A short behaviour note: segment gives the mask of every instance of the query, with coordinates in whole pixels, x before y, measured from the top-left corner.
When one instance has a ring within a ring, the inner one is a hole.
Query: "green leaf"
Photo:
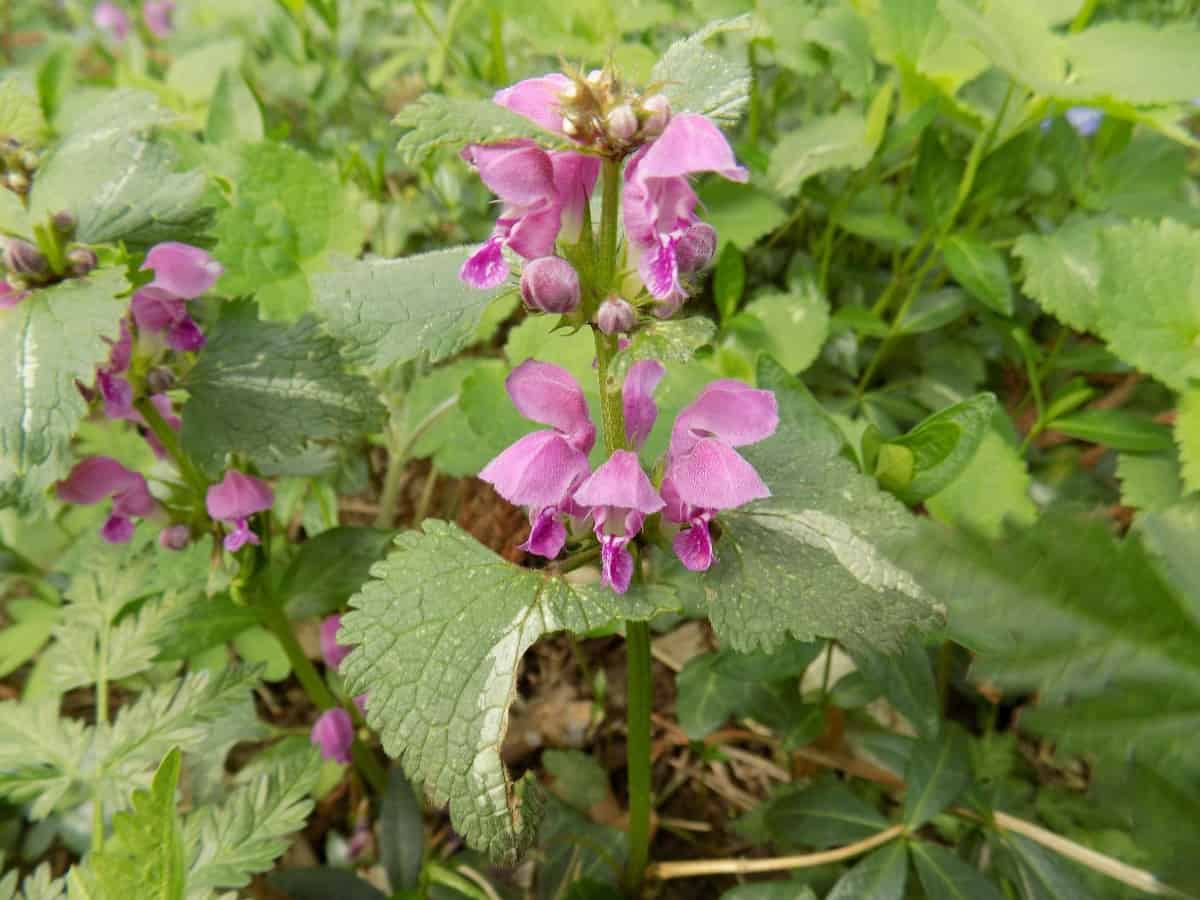
[[[60,717],[58,711],[58,697],[32,703],[0,702],[0,795],[18,803],[30,803],[28,816],[35,821],[44,818],[56,809],[65,807],[82,799],[76,791],[78,774],[91,747],[91,738],[83,722]]]
[[[1183,484],[1187,491],[1200,491],[1200,385],[1190,389],[1182,394],[1179,402],[1173,438],[1178,446],[1182,469]]]
[[[714,178],[704,182],[699,189],[705,219],[711,224],[723,241],[728,242],[745,251],[763,237],[771,233],[786,221],[787,215],[771,194],[751,184],[745,184]]]
[[[963,0],[939,0],[939,8],[956,33],[953,37],[973,43],[997,66],[1019,83],[1026,85],[1041,93],[1051,93],[1065,79],[1066,67],[1061,40],[1049,30],[1044,18],[1038,15],[1033,0],[1007,0],[1003,3],[991,3],[984,12],[974,10]]]
[[[712,37],[722,33],[748,31],[750,24],[749,15],[732,19],[712,22],[696,33],[671,45],[651,70],[650,82],[663,84],[662,92],[667,96],[674,111],[699,113],[724,124],[734,124],[749,101],[751,78],[750,68],[743,59],[734,60],[708,49],[704,44]]]
[[[1057,431],[1076,438],[1122,451],[1139,452],[1153,452],[1169,450],[1173,447],[1170,429],[1138,414],[1116,409],[1087,409],[1054,420],[1047,425],[1048,430]]]
[[[987,535],[998,536],[1006,519],[1018,524],[1029,524],[1036,518],[1037,510],[1029,496],[1030,478],[1024,461],[1013,446],[995,430],[988,430],[968,466],[949,485],[927,499],[926,506],[935,518]]]
[[[159,900],[184,900],[184,846],[175,804],[175,794],[181,768],[181,754],[177,748],[167,754],[159,767],[149,791],[134,793],[131,810],[117,813],[113,819],[113,833],[102,849],[88,858],[99,889],[108,897],[144,897]]]
[[[0,139],[12,139],[32,149],[39,145],[46,129],[46,124],[34,84],[21,73],[12,73],[0,80]]]
[[[74,382],[93,383],[95,368],[107,359],[111,340],[115,340],[125,303],[114,296],[126,287],[121,270],[99,269],[86,279],[73,279],[35,292],[18,306],[0,312],[0,356],[8,373],[0,382],[0,507],[34,495],[67,472],[71,462],[69,442],[87,407]]]
[[[939,132],[930,127],[922,134],[916,166],[913,176],[913,192],[917,207],[928,226],[932,228],[941,227],[957,203],[958,189],[962,179],[963,163],[950,157],[943,145]]]
[[[919,735],[927,740],[936,740],[941,727],[940,704],[929,658],[923,643],[915,636],[910,636],[895,654],[885,654],[867,648],[848,646],[857,668],[864,678],[889,700],[916,730]]]
[[[588,631],[620,618],[648,619],[661,608],[656,598],[635,592],[619,598],[606,589],[568,584],[564,580],[512,566],[453,525],[428,519],[422,532],[401,533],[393,553],[373,570],[376,577],[351,599],[352,611],[344,617],[339,640],[356,646],[340,668],[352,693],[368,693],[367,722],[380,733],[386,752],[401,759],[410,775],[426,784],[435,804],[449,803],[454,828],[475,846],[497,857],[514,858],[530,839],[536,809],[522,802],[534,798],[530,782],[511,783],[499,754],[521,655],[539,636],[559,630]]]
[[[610,794],[608,774],[595,758],[581,751],[546,749],[542,755],[542,765],[552,779],[555,792],[562,800],[579,811],[586,813],[594,806],[604,801]]]
[[[821,848],[850,843],[876,834],[889,826],[888,820],[843,784],[834,780],[826,780],[800,791],[788,794],[772,804],[767,812],[767,825],[774,836],[789,843]]]
[[[940,846],[924,841],[914,841],[911,845],[911,850],[921,884],[929,900],[1004,900],[1004,896],[996,886],[974,867],[962,861],[952,852]]]
[[[343,869],[313,867],[284,869],[271,875],[268,880],[273,887],[283,892],[291,900],[325,900],[334,896],[342,900],[388,900],[388,896],[352,871]]]
[[[943,490],[967,469],[987,434],[996,403],[995,395],[983,393],[940,411],[925,419],[905,435],[891,440],[887,444],[905,447],[913,453],[914,474],[912,480],[897,490],[897,494],[908,503],[915,504]]]
[[[570,886],[584,880],[606,884],[616,884],[623,869],[627,855],[627,840],[624,832],[610,826],[598,824],[553,796],[547,796],[544,819],[538,831],[538,851],[541,862],[537,874],[537,900],[556,900],[564,895]],[[589,900],[598,896],[594,893],[581,895]]]
[[[165,84],[188,102],[199,105],[208,102],[219,89],[221,76],[227,72],[235,72],[240,68],[245,52],[245,42],[239,37],[233,36],[203,42],[175,55],[166,74]]]
[[[1167,219],[1157,224],[1139,222],[1106,228],[1099,237],[1104,265],[1100,288],[1099,331],[1115,353],[1179,392],[1187,389],[1190,379],[1200,379],[1200,245],[1200,232]]]
[[[331,333],[341,341],[347,359],[372,370],[381,370],[426,352],[434,362],[456,352],[469,342],[485,308],[499,294],[497,290],[476,290],[458,279],[458,271],[471,252],[471,247],[458,247],[396,260],[353,262],[313,279],[317,308]]]
[[[959,234],[948,239],[943,248],[944,259],[954,278],[973,296],[994,311],[1007,316],[1013,315],[1013,302],[1010,276],[1003,255],[981,240]]]
[[[761,686],[751,681],[731,677],[721,671],[721,655],[716,652],[692,657],[676,676],[676,715],[680,726],[690,740],[700,740],[717,729],[735,712],[745,710],[751,705]]]
[[[1091,895],[1089,890],[1078,878],[1070,866],[1063,858],[1028,839],[1010,832],[998,832],[999,839],[1015,860],[1021,896],[1030,900],[1084,900]]]
[[[159,630],[154,636],[158,652],[158,660],[186,660],[214,647],[222,646],[246,630],[259,624],[260,620],[257,612],[252,606],[236,603],[227,593],[213,597],[201,597],[198,602],[189,604],[169,621],[169,627]]]
[[[1181,598],[1192,620],[1200,621],[1200,570],[1194,565],[1195,543],[1200,531],[1200,497],[1193,496],[1173,506],[1138,517],[1137,528],[1152,563],[1162,576]]]
[[[0,632],[0,678],[7,676],[33,658],[49,639],[55,624],[59,618],[59,610],[49,604],[29,598],[15,598],[7,601],[6,614],[11,621]]]
[[[557,134],[547,131],[529,119],[495,103],[489,99],[463,99],[428,93],[400,110],[393,123],[408,130],[396,146],[406,161],[412,164],[418,163],[435,151],[444,148],[457,150],[469,144],[492,144],[518,139],[530,139],[550,149],[566,149],[571,146],[569,141]]]
[[[904,801],[903,813],[906,824],[914,830],[927,822],[957,799],[967,788],[971,781],[970,761],[968,756],[966,736],[955,727],[947,726],[937,740],[918,742],[913,749],[905,774],[905,781],[908,786]]]
[[[299,150],[283,144],[264,142],[244,145],[240,152],[235,195],[230,205],[218,211],[212,231],[218,241],[213,253],[226,269],[216,288],[228,295],[255,295],[263,318],[293,320],[308,310],[312,302],[311,274],[328,268],[334,253],[356,254],[361,246],[361,226],[336,175]]]
[[[302,543],[285,574],[278,592],[284,599],[290,619],[300,619],[327,615],[338,610],[368,579],[370,568],[384,556],[396,533],[392,530],[354,527],[336,527]]]
[[[810,885],[800,883],[796,878],[792,880],[761,883],[748,883],[739,885],[722,894],[720,900],[819,900]]]
[[[313,804],[309,794],[315,788],[321,769],[321,757],[305,738],[295,738],[280,746],[286,751],[263,756],[238,776],[242,783],[220,806],[204,806],[189,815],[184,826],[188,851],[188,900],[208,898],[214,889],[245,887],[253,875],[268,870],[291,843],[291,835],[304,827]]]
[[[1196,55],[1200,42],[1200,32],[1192,25],[1171,25],[1160,29],[1146,22],[1130,21],[1109,21],[1065,37],[1064,48],[1070,66],[1071,80],[1067,93],[1079,99],[1120,101],[1126,103],[1144,105],[1189,102],[1200,94],[1200,58]]]
[[[7,190],[0,190],[0,233],[6,233],[27,238],[32,238],[32,224],[29,219],[27,211],[19,198],[14,192]]]
[[[802,384],[766,358],[759,365],[758,385],[775,392],[781,420],[775,435],[743,452],[772,491],[772,497],[720,514],[723,534],[717,548],[719,560],[705,576],[710,618],[723,644],[740,651],[778,648],[787,633],[802,641],[820,635],[882,648],[898,647],[908,629],[931,626],[940,610],[909,575],[890,561],[885,545],[913,527],[909,513],[840,454],[844,438]]]
[[[224,69],[221,73],[211,100],[205,132],[205,140],[211,144],[240,141],[247,142],[261,141],[264,135],[263,118],[257,101],[244,79],[235,69]]]
[[[716,326],[711,319],[701,316],[647,322],[639,328],[632,337],[628,348],[619,351],[612,362],[613,370],[622,377],[633,362],[644,359],[655,359],[665,363],[686,363],[692,360],[697,349],[711,343],[716,333]]]
[[[1024,264],[1024,291],[1048,311],[1065,323],[1080,331],[1094,330],[1097,319],[1096,295],[1099,288],[1102,269],[1100,258],[1099,230],[1096,223],[1086,220],[1077,220],[1048,235],[1022,235],[1016,242],[1012,251]]]
[[[226,316],[211,330],[207,345],[185,382],[190,395],[183,414],[182,444],[187,452],[203,467],[214,474],[222,469],[226,453],[243,453],[264,469],[281,465],[312,441],[349,442],[380,427],[384,411],[367,379],[345,372],[336,342],[321,333],[317,321],[308,316],[291,325]]]
[[[794,374],[803,371],[817,358],[829,332],[829,302],[812,279],[803,279],[793,285],[793,289],[787,293],[774,293],[758,295],[746,306],[744,313],[762,324],[761,341],[750,340],[772,356],[789,372]]]
[[[1036,694],[1037,703],[1021,711],[1022,728],[1057,739],[1061,752],[1085,752],[1118,768],[1133,758],[1144,764],[1196,772],[1195,729],[1200,717],[1200,604],[1186,602],[1187,594],[1167,584],[1137,537],[1116,541],[1106,523],[1050,515],[1033,528],[1000,541],[987,541],[930,527],[904,554],[903,560],[952,603],[949,628],[955,639],[977,651],[971,674],[1007,690]],[[1181,556],[1173,557],[1185,577],[1189,570],[1187,542],[1196,543],[1185,527],[1179,531]]]
[[[1137,454],[1123,453],[1118,457],[1117,474],[1121,482],[1121,505],[1148,511],[1164,509],[1174,504],[1182,497],[1183,491],[1179,461],[1176,453],[1166,452],[1151,454]]]
[[[908,858],[907,847],[903,841],[895,840],[867,856],[838,880],[825,900],[898,900],[902,900],[906,886],[908,870]]]
[[[713,279],[714,299],[722,322],[727,321],[735,312],[743,294],[746,279],[744,255],[733,243],[725,243],[719,255]]]
[[[380,809],[380,856],[393,890],[410,890],[418,887],[425,847],[425,839],[421,803],[399,765],[392,767]]]

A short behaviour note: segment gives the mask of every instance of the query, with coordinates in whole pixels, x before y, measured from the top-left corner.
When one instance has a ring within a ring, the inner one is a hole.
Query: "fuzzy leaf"
[[[1098,226],[1091,221],[1079,220],[1046,235],[1027,234],[1019,237],[1012,252],[1024,262],[1024,290],[1049,312],[1067,324],[1081,331],[1094,330],[1097,316],[1096,294],[1099,288],[1102,269],[1101,263]]]
[[[409,163],[418,163],[440,148],[460,149],[469,144],[488,144],[520,139],[532,140],[549,149],[569,149],[572,145],[567,139],[544,129],[525,117],[497,104],[489,99],[463,99],[434,94],[427,94],[403,108],[394,119],[394,124],[410,130],[399,140],[397,148]]]
[[[291,835],[303,827],[312,808],[311,791],[315,788],[321,769],[321,758],[307,741],[301,738],[283,745],[255,762],[247,775],[240,773],[241,785],[219,806],[205,806],[189,815],[184,826],[185,842],[187,850],[188,900],[207,898],[213,889],[245,887],[252,875],[268,870],[289,845]]]
[[[312,301],[309,274],[328,268],[333,253],[356,254],[361,246],[361,227],[337,177],[303,152],[286,145],[267,142],[242,147],[234,203],[218,212],[213,230],[218,242],[213,253],[226,269],[216,288],[229,295],[255,295],[264,319],[293,320],[308,310]]]
[[[884,545],[911,530],[913,521],[905,509],[841,456],[842,436],[801,383],[767,358],[759,364],[758,386],[776,391],[781,421],[775,436],[744,451],[774,495],[718,517],[724,533],[717,546],[718,559],[706,577],[710,617],[721,640],[738,651],[778,647],[787,632],[803,642],[819,635],[886,649],[898,647],[909,629],[932,626],[941,611],[906,571],[891,562]]]
[[[694,34],[671,45],[651,71],[651,82],[663,82],[662,91],[670,101],[673,111],[698,113],[727,124],[735,123],[749,100],[751,71],[743,59],[733,60],[705,47],[705,42],[717,34],[748,30],[750,23],[749,15],[733,19],[713,22]]]
[[[117,813],[113,820],[113,834],[104,847],[89,858],[89,863],[102,896],[146,898],[150,900],[182,900],[184,893],[184,856],[182,839],[175,803],[175,793],[181,768],[181,753],[176,749],[168,753],[159,767],[149,791],[139,791],[132,797],[132,809]]]
[[[201,466],[214,473],[220,469],[227,452],[244,453],[261,466],[277,465],[291,457],[309,441],[349,442],[377,428],[384,412],[366,378],[345,372],[336,342],[321,333],[317,322],[309,316],[292,325],[234,318],[220,320],[185,384],[191,396],[183,412],[182,444]]]
[[[401,259],[352,262],[313,279],[317,308],[331,333],[341,341],[348,359],[369,369],[380,370],[427,352],[432,362],[455,353],[469,342],[484,310],[500,291],[474,289],[460,280],[457,273],[473,248],[458,247]]]
[[[36,91],[30,79],[19,74],[9,74],[0,81],[0,139],[11,139],[32,147],[38,144],[46,128],[46,124]]]
[[[0,507],[32,497],[66,472],[71,462],[69,442],[87,407],[74,382],[93,383],[95,368],[109,356],[109,339],[116,339],[125,304],[114,296],[126,287],[122,271],[102,268],[85,279],[70,280],[36,292],[17,306],[0,311],[0,366],[5,374],[0,379]]]
[[[577,585],[509,564],[455,526],[432,520],[424,522],[424,531],[400,534],[394,552],[374,569],[375,579],[351,600],[352,611],[344,617],[339,642],[357,646],[340,667],[351,693],[368,693],[367,720],[380,734],[387,753],[400,759],[409,775],[425,784],[435,803],[449,803],[454,828],[475,846],[497,857],[515,859],[532,835],[533,811],[522,801],[531,799],[530,782],[511,783],[499,754],[520,661],[525,650],[542,635],[561,630],[586,631],[619,619],[648,619],[661,607],[654,598],[635,591],[621,598],[604,588]]]
[[[0,702],[0,795],[15,802],[32,804],[28,815],[35,820],[44,818],[55,809],[81,799],[71,792],[90,746],[88,731],[82,722],[59,717],[57,699],[32,703]]]
[[[1184,486],[1187,491],[1200,491],[1200,386],[1195,386],[1181,396],[1174,431],[1175,441],[1178,446],[1182,469],[1182,477]]]

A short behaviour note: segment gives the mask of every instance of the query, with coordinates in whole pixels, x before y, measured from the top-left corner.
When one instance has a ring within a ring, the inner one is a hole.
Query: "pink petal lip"
[[[565,369],[556,365],[527,358],[506,377],[505,387],[516,408],[524,417],[541,424],[549,425],[570,438],[575,446],[586,454],[594,444],[595,428],[591,421],[583,390],[573,376]]]
[[[230,468],[219,484],[209,487],[206,496],[206,507],[209,514],[213,519],[229,522],[234,522],[270,508],[274,501],[273,492],[265,482]]]
[[[680,499],[693,507],[712,510],[731,509],[752,501],[770,496],[770,492],[751,464],[721,440],[714,438],[702,438],[684,455],[672,456],[667,473]]]
[[[207,292],[225,270],[206,250],[178,242],[164,242],[155,246],[149,251],[141,268],[153,270],[156,276],[151,285],[180,299],[193,299]]]
[[[652,430],[658,415],[658,408],[653,399],[654,392],[665,373],[665,369],[661,363],[656,360],[639,360],[632,364],[627,372],[622,391],[622,399],[627,441],[633,447],[640,450]]]
[[[544,76],[523,80],[496,92],[493,97],[494,102],[527,118],[544,128],[562,134],[562,113],[560,107],[560,96],[571,84],[570,78],[560,73],[550,73]]]
[[[515,505],[537,508],[555,506],[569,494],[573,486],[588,475],[589,468],[586,453],[574,446],[559,431],[543,430],[524,436],[491,461],[479,474],[480,479],[491,484],[500,495]]]
[[[665,504],[642,469],[636,453],[626,450],[617,450],[574,492],[573,499],[576,503],[593,508],[603,507],[632,510],[645,514],[652,514],[662,509]]]
[[[743,446],[761,441],[775,432],[779,422],[777,401],[771,391],[755,389],[733,379],[720,379],[707,384],[696,399],[679,413],[673,426],[669,451],[673,455],[686,453],[702,436],[714,436],[731,447]]]

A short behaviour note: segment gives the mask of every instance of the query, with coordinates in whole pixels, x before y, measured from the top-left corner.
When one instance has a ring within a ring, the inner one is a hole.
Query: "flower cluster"
[[[127,39],[133,26],[129,15],[118,5],[110,0],[103,0],[93,8],[92,19],[95,26],[105,32],[116,43],[122,43]],[[175,8],[174,0],[146,0],[142,5],[142,17],[147,30],[157,39],[166,39],[174,30],[173,19]]]
[[[618,449],[593,472],[587,459],[596,437],[582,389],[567,371],[548,363],[528,359],[510,374],[505,385],[514,405],[526,418],[552,427],[524,436],[489,463],[479,475],[507,500],[530,510],[531,532],[521,549],[550,559],[558,556],[567,541],[569,521],[578,529],[589,519],[601,553],[602,582],[621,594],[629,588],[634,568],[629,546],[641,531],[647,517],[661,512],[666,521],[680,527],[672,544],[681,562],[692,571],[705,571],[716,559],[709,525],[717,512],[768,496],[770,492],[749,463],[733,448],[761,441],[773,433],[779,422],[774,394],[730,380],[712,381],[678,416],[673,427],[661,487],[657,489],[642,468],[637,452],[644,445],[659,413],[652,395],[665,370],[656,360],[642,360],[631,365],[621,393],[628,449]]]
[[[689,183],[689,176],[709,171],[738,182],[748,178],[719,129],[703,115],[671,113],[668,101],[658,93],[645,98],[629,93],[608,69],[575,79],[556,73],[523,81],[496,93],[493,101],[578,144],[580,150],[545,151],[529,139],[466,147],[462,154],[502,203],[492,235],[463,265],[459,277],[477,288],[493,288],[505,281],[511,271],[502,250],[507,247],[527,261],[521,276],[521,294],[530,310],[568,314],[581,303],[578,277],[567,260],[554,256],[558,239],[569,245],[578,240],[584,211],[597,181],[602,156],[619,159],[628,156],[623,175],[622,201],[627,260],[638,272],[645,293],[629,298],[639,305],[644,297],[658,316],[670,317],[688,297],[687,277],[709,264],[716,247],[716,233],[695,214],[699,199]],[[630,329],[631,309],[620,318],[609,312],[602,323],[606,331]]]
[[[89,274],[97,265],[97,255],[87,246],[70,244],[76,229],[76,219],[66,211],[55,214],[50,218],[48,230],[43,233],[45,238],[56,244],[55,264],[38,246],[17,237],[0,237],[0,263],[4,270],[4,277],[0,281],[0,309],[11,308],[28,298],[34,289],[51,285],[68,278],[81,278]]]

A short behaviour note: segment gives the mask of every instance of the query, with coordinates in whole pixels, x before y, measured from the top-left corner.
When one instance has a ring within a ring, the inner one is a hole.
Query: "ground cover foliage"
[[[589,0],[49,2],[0,6],[0,869],[0,898],[620,898],[1112,898],[1200,896],[1200,162],[1200,8],[1194,0]],[[550,72],[565,72],[539,107],[518,91]],[[549,208],[555,232],[537,253],[528,247]],[[535,282],[533,259],[550,256],[559,280]],[[698,446],[721,462],[688,481]],[[569,468],[580,476],[550,494],[546,481]]]

